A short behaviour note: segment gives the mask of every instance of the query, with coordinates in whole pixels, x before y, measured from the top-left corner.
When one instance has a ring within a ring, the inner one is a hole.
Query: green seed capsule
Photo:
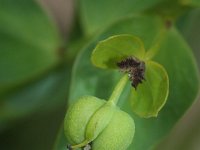
[[[74,148],[83,147],[92,141],[92,150],[126,150],[131,143],[134,135],[135,128],[133,119],[126,113],[122,111],[114,104],[91,96],[86,96],[88,97],[83,97],[70,107],[65,118],[64,129],[65,127],[65,133],[67,138],[71,145],[80,145],[78,146],[71,146]]]
[[[108,102],[104,104],[101,108],[96,111],[89,121],[87,125],[86,132],[86,139],[89,141],[91,141],[95,139],[104,129],[109,123],[112,117],[116,110],[117,110],[115,105],[111,103]]]
[[[92,96],[85,96],[81,98],[77,101],[77,102],[70,106],[66,115],[64,123],[64,128],[65,134],[69,142],[73,145],[78,144],[84,141],[85,139],[85,133],[86,127],[91,117],[95,112],[97,110],[104,104],[105,104],[105,101]]]
[[[103,131],[94,141],[92,145],[92,150],[126,150],[132,142],[135,130],[135,125],[133,119],[126,113],[118,109],[114,115],[113,116],[108,125]]]

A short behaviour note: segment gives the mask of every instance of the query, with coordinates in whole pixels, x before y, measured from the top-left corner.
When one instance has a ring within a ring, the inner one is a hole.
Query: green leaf
[[[103,41],[99,42],[99,43],[94,50],[92,54],[91,59],[94,65],[101,68],[117,68],[117,67],[116,63],[119,62],[125,58],[132,56],[136,57],[141,60],[144,59],[145,52],[144,47],[142,41],[138,38],[134,36],[130,35],[118,35],[110,37],[109,38]]]
[[[58,63],[59,59],[58,51],[60,47],[60,41],[57,30],[52,22],[48,18],[34,0],[27,0],[29,1],[21,0],[16,1],[10,0],[0,0],[0,93],[4,92],[8,89],[15,87],[19,85],[37,77],[56,65]]]
[[[16,120],[34,113],[35,112],[42,112],[54,109],[55,108],[64,103],[67,97],[67,95],[66,91],[67,91],[69,87],[68,82],[69,84],[69,69],[67,66],[63,66],[49,73],[49,74],[42,78],[34,82],[20,88],[8,94],[1,98],[0,105],[0,126],[9,125],[7,124],[11,123]]]
[[[166,15],[169,17],[175,16],[186,10],[188,10],[184,8],[195,7],[199,7],[200,5],[200,1],[198,0],[123,0],[123,3],[121,3],[121,0],[100,0],[102,1],[94,0],[79,0],[80,16],[82,27],[86,35],[92,35],[97,33],[100,31],[105,29],[105,27],[108,27],[114,22],[121,19],[121,18],[135,14],[154,12],[157,14],[162,15]]]
[[[56,138],[56,141],[54,145],[53,150],[66,150],[66,142],[67,144],[66,140],[67,142],[66,137],[64,133],[64,128],[65,127],[61,126],[60,131],[59,130],[58,134]]]
[[[196,98],[196,101],[187,112],[175,126],[169,134],[159,145],[155,147],[155,150],[161,150],[159,149],[166,150],[190,150],[191,148],[194,149],[199,149],[200,145],[200,143],[198,142],[193,142],[200,138],[200,135],[198,131],[200,130],[200,125],[199,127],[200,121],[199,117],[200,111],[199,109],[200,105],[200,101],[199,96],[197,100]]]
[[[162,1],[163,0],[150,0],[152,1],[146,0],[124,0],[123,3],[119,0],[100,0],[102,1],[94,0],[79,0],[80,10],[81,22],[86,35],[91,35],[103,29],[115,21],[122,17],[143,11],[149,8]]]
[[[143,83],[138,86],[137,90],[133,89],[132,90],[130,98],[131,107],[135,113],[142,117],[157,117],[158,113],[164,105],[167,99],[169,87],[169,82],[167,73],[163,67],[157,63],[152,61],[147,61],[146,64],[145,81],[143,81]]]
[[[200,59],[197,57],[200,56],[200,50],[199,52],[200,46],[200,41],[199,43],[200,36],[200,32],[199,28],[200,24],[200,8],[193,10],[185,16],[184,16],[178,20],[178,27],[180,31],[189,44],[192,48],[195,54],[198,64],[200,64]]]

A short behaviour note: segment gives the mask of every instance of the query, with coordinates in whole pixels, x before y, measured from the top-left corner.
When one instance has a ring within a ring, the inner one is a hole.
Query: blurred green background
[[[67,101],[69,92],[72,67],[79,50],[98,34],[113,22],[127,15],[150,8],[158,3],[164,2],[168,0],[144,0],[140,1],[125,0],[123,3],[119,0],[97,1],[89,0],[85,1],[61,0],[0,0],[0,150],[49,150],[53,149],[58,134],[66,111]],[[166,139],[160,145],[160,149],[173,150],[200,150],[200,98],[197,99],[192,106],[176,125]],[[177,21],[177,26],[184,38],[189,44],[200,67],[200,8],[196,7],[188,11]],[[199,4],[198,0],[192,0],[191,5]],[[175,2],[169,0],[169,4]]]

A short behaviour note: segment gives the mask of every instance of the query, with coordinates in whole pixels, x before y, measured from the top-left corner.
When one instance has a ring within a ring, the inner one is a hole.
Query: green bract
[[[101,68],[117,68],[116,63],[117,62],[121,61],[124,58],[126,58],[130,56],[134,56],[140,59],[143,59],[144,57],[145,52],[143,44],[141,40],[137,37],[130,35],[115,35],[117,36],[113,36],[103,41],[99,42],[99,43],[94,50],[92,54],[91,59],[94,65]]]
[[[122,111],[113,103],[109,101],[107,102],[98,98],[90,96],[86,96],[81,98],[75,103],[70,107],[65,118],[64,127],[66,136],[68,140],[74,149],[82,147],[92,142],[92,149],[95,150],[109,149],[110,150],[118,150],[120,146],[120,150],[126,150],[131,143],[133,138],[135,128],[133,119],[126,113]]]
[[[152,116],[156,117],[158,114],[158,113],[165,103],[167,99],[169,86],[169,82],[167,73],[163,67],[157,63],[152,61],[147,61],[146,64],[146,81],[139,85],[136,91],[134,88],[131,92],[130,100],[131,106],[134,112],[136,112],[139,116],[144,117],[152,117]]]
[[[141,61],[145,61],[145,81],[139,85],[137,90],[131,90],[131,105],[134,112],[142,117],[155,117],[164,105],[167,99],[168,94],[169,82],[167,73],[164,68],[160,65],[152,61],[148,61],[149,58],[144,58],[150,56],[145,54],[144,46],[142,42],[139,38],[132,35],[117,35],[109,38],[103,41],[98,43],[92,54],[91,58],[94,65],[101,68],[116,69],[121,69],[116,64],[127,58],[134,57]],[[155,52],[155,49],[151,49],[148,54]]]

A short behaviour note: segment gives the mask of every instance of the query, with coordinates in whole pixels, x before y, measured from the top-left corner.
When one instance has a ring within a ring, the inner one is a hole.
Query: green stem
[[[157,37],[153,46],[147,51],[146,56],[146,60],[150,60],[157,54],[162,42],[163,42],[164,39],[166,35],[166,31],[168,31],[164,28],[162,29],[161,30]]]
[[[114,89],[114,90],[109,99],[108,102],[110,102],[114,104],[118,104],[117,103],[122,92],[128,80],[128,78],[127,74],[123,76],[117,84],[115,88]]]

